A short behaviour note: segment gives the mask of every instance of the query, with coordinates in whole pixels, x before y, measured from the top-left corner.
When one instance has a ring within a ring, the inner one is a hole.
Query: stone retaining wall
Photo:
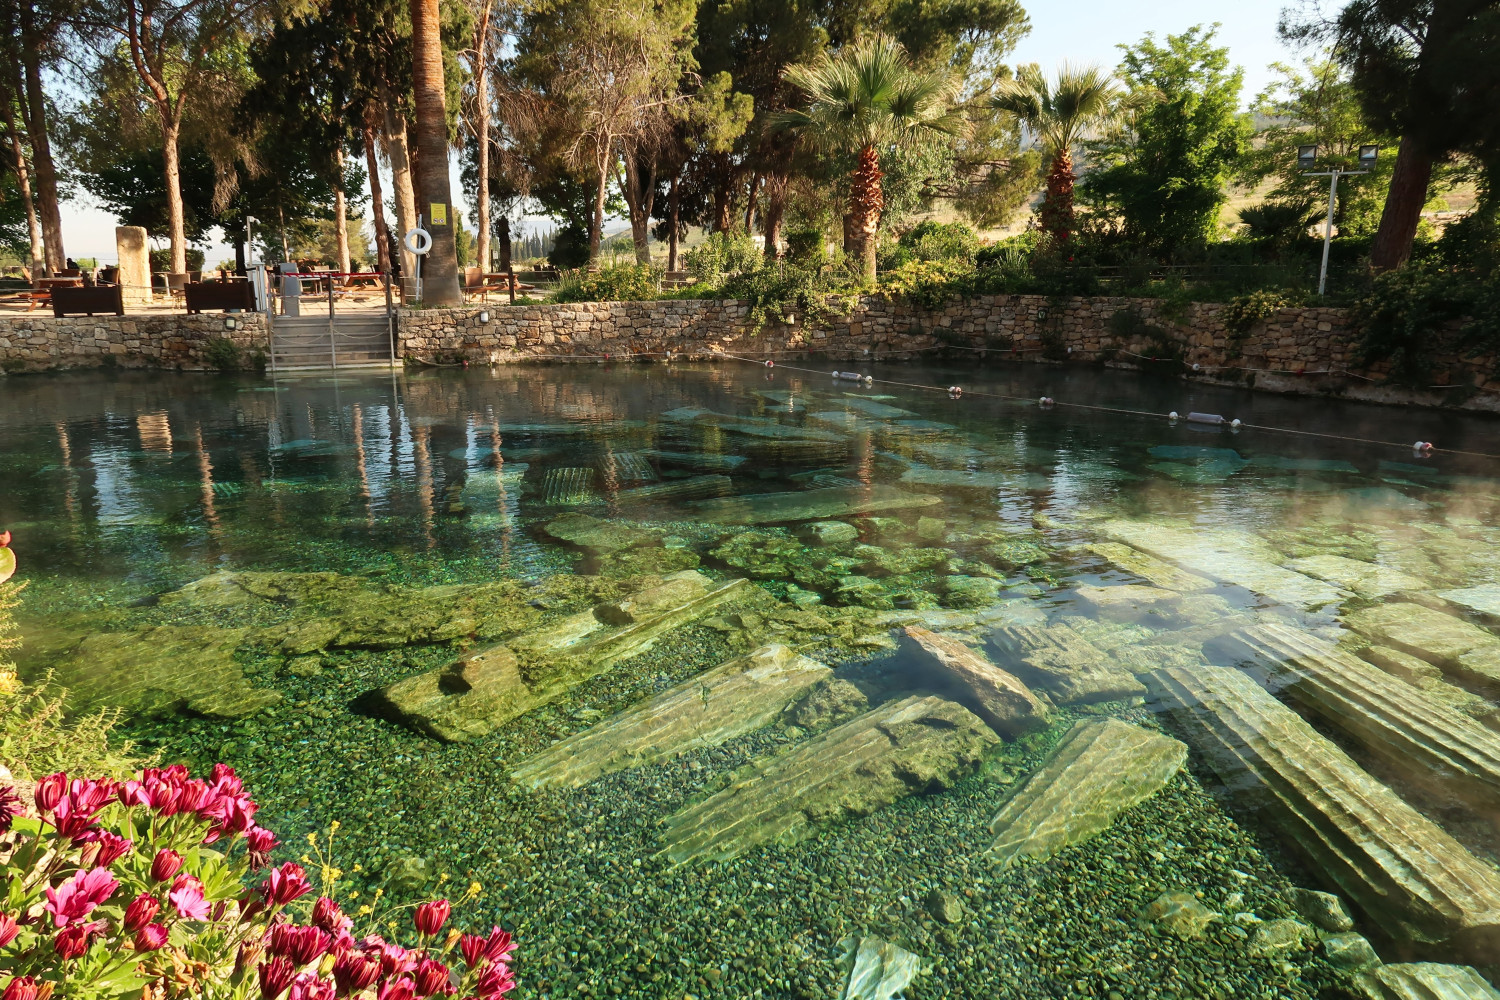
[[[267,347],[266,319],[260,314],[152,314],[57,318],[39,313],[32,315],[0,315],[0,370],[11,372],[99,366],[205,369],[212,367],[204,356],[208,344],[213,338],[228,338],[240,348],[242,356]],[[233,320],[235,329],[228,329],[228,320]]]

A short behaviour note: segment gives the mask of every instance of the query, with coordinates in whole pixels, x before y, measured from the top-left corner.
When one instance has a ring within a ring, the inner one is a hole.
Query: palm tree
[[[412,27],[414,96],[418,158],[417,182],[419,210],[431,235],[431,247],[421,263],[423,298],[426,303],[437,305],[460,305],[463,296],[458,285],[454,213],[450,195],[447,121],[443,56],[440,33],[440,6],[438,0],[410,0],[410,13]]]
[[[926,134],[961,135],[968,129],[968,121],[952,107],[958,86],[950,73],[921,74],[913,69],[902,46],[888,37],[876,36],[843,49],[835,55],[824,53],[813,63],[787,68],[784,79],[808,96],[807,108],[778,113],[769,120],[773,129],[789,129],[816,146],[831,152],[857,151],[858,162],[852,174],[849,204],[853,249],[862,262],[865,278],[873,283],[876,273],[876,236],[883,204],[880,162],[881,148],[909,143]]]
[[[1105,128],[1141,103],[1143,97],[1126,92],[1108,72],[1097,66],[1084,67],[1060,66],[1055,84],[1050,84],[1035,64],[1022,67],[1015,78],[1000,82],[991,100],[992,107],[1012,117],[1054,155],[1047,177],[1046,193],[1040,213],[1042,228],[1058,242],[1067,241],[1074,227],[1073,190],[1076,177],[1073,171],[1072,149],[1088,132]]]

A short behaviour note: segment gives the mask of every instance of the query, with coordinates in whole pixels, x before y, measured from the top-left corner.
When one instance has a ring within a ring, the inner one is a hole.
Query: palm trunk
[[[344,176],[344,153],[341,147],[335,154],[335,168],[338,180],[334,188],[335,202],[335,227],[339,270],[344,273],[351,272],[351,257],[349,247],[347,215],[347,203],[343,180]]]
[[[412,27],[414,94],[415,98],[419,181],[432,244],[422,264],[424,302],[442,306],[463,304],[459,285],[454,219],[448,174],[448,138],[439,0],[411,0],[410,11]]]
[[[363,136],[371,193],[374,235],[377,246],[378,269],[383,273],[390,273],[389,234],[384,214],[383,195],[374,138],[374,128],[367,122],[363,129]]]
[[[30,265],[29,269],[34,281],[46,270],[45,252],[41,226],[32,196],[27,162],[12,104],[9,95],[0,94],[0,99],[5,100],[5,123],[12,150],[17,185],[22,201],[28,228]]]
[[[762,178],[758,170],[752,176],[748,191],[747,204],[744,219],[744,230],[747,236],[753,235],[757,204],[757,197]]]
[[[785,208],[785,198],[787,179],[784,174],[772,174],[766,180],[767,204],[763,222],[764,236],[764,257],[769,262],[773,262],[779,257],[779,244]]]
[[[1409,137],[1401,141],[1395,161],[1385,204],[1377,232],[1372,243],[1370,261],[1375,270],[1387,270],[1399,267],[1408,259],[1427,196],[1433,165],[1432,157],[1419,150],[1415,140]]]
[[[399,251],[402,275],[410,277],[415,274],[415,257],[405,246],[404,235],[416,227],[416,200],[407,141],[407,130],[404,116],[394,112],[388,93],[385,98],[385,140],[387,156],[391,168],[398,227]]]
[[[478,227],[476,249],[479,265],[484,272],[491,268],[491,203],[489,187],[489,126],[487,46],[491,2],[486,0],[481,9],[480,24],[476,32],[476,51],[474,68],[476,88],[473,127],[477,145],[477,187],[476,206]]]
[[[31,14],[32,3],[20,3],[22,61],[25,74],[25,99],[22,103],[22,110],[32,153],[38,214],[43,233],[44,253],[48,270],[54,272],[64,269],[67,257],[64,247],[58,197],[56,169],[53,161],[47,124],[47,113],[40,71],[40,53],[45,40],[36,37]]]
[[[855,239],[855,252],[861,261],[865,280],[872,285],[876,278],[879,221],[883,207],[882,176],[878,150],[872,146],[865,146],[860,151],[857,165],[852,180],[849,206],[852,234]]]
[[[668,212],[668,254],[666,271],[675,272],[678,268],[680,210],[680,169],[674,174],[670,182]]]
[[[187,272],[186,253],[185,213],[181,190],[179,137],[181,128],[170,110],[159,109],[163,119],[162,130],[164,161],[164,175],[168,206],[168,221],[171,252],[171,272],[180,274]]]
[[[1047,177],[1046,193],[1040,211],[1041,227],[1059,244],[1067,242],[1073,230],[1075,221],[1073,195],[1074,185],[1076,178],[1073,172],[1070,150],[1063,148],[1056,153]]]

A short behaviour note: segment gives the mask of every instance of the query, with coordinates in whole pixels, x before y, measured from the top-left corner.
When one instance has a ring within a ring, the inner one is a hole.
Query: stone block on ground
[[[734,490],[732,480],[727,476],[710,474],[658,483],[617,491],[612,498],[614,502],[622,506],[698,500],[726,496]]]
[[[1361,975],[1359,981],[1369,1000],[1500,1000],[1500,993],[1472,967],[1431,963],[1406,963],[1383,966]]]
[[[566,542],[599,554],[610,553],[658,543],[661,537],[655,532],[615,520],[606,520],[579,513],[569,513],[547,522],[544,528],[546,534],[559,541]]]
[[[1323,640],[1282,625],[1272,624],[1248,628],[1237,634],[1241,642],[1271,666],[1272,676],[1286,695],[1418,783],[1446,789],[1476,807],[1500,807],[1500,736],[1465,714],[1452,710],[1429,697],[1426,693]]]
[[[1109,827],[1121,813],[1155,795],[1183,767],[1188,748],[1176,739],[1115,719],[1076,722],[1039,770],[1012,794],[989,824],[996,837],[989,849],[1005,865],[1019,857],[1043,859],[1068,846],[1083,843]]]
[[[1088,549],[1106,559],[1122,571],[1140,577],[1154,586],[1181,592],[1191,592],[1210,589],[1216,586],[1214,582],[1203,577],[1185,571],[1169,563],[1124,544],[1113,542],[1101,542],[1088,545]]]
[[[513,772],[512,779],[529,786],[575,787],[615,771],[657,763],[696,749],[717,745],[773,722],[788,705],[832,670],[779,644],[767,646],[693,677],[531,757]]]
[[[965,692],[965,699],[1003,738],[1012,739],[1045,726],[1049,707],[1015,676],[991,663],[982,655],[956,639],[938,634],[923,627],[913,625],[905,627],[904,634],[912,640],[925,661],[940,670],[945,678]]]
[[[1455,616],[1414,603],[1394,602],[1359,609],[1344,616],[1344,623],[1374,643],[1391,647],[1426,660],[1442,668],[1445,673],[1465,684],[1488,689],[1500,689],[1500,638],[1480,627]]]
[[[771,524],[802,521],[837,519],[883,511],[923,508],[941,503],[938,497],[910,493],[888,486],[875,485],[855,487],[835,487],[803,491],[759,494],[699,501],[688,505],[702,519],[722,524]]]
[[[541,489],[543,503],[557,505],[575,505],[595,501],[599,498],[593,487],[595,474],[593,469],[580,467],[551,468],[545,472]]]
[[[908,795],[940,791],[976,770],[984,751],[1000,741],[984,723],[961,705],[935,696],[914,696],[882,705],[781,754],[751,763],[725,788],[680,810],[664,823],[664,853],[676,863],[693,859],[726,860],[762,844],[797,842],[825,824],[863,816]]]
[[[1042,627],[1017,625],[999,627],[990,638],[999,653],[998,660],[1017,674],[1025,682],[1043,689],[1057,702],[1066,704],[1111,701],[1145,694],[1146,689],[1134,675],[1119,666],[1113,658],[1088,642],[1071,629],[1061,625]]]
[[[1362,596],[1371,597],[1383,597],[1397,592],[1420,590],[1426,588],[1426,581],[1393,568],[1333,554],[1320,554],[1291,560],[1287,565],[1293,570],[1331,583]]]
[[[843,942],[847,952],[845,963],[850,975],[839,1000],[900,1000],[904,992],[921,970],[922,960],[916,955],[890,942],[877,937],[865,937],[856,943],[851,939]]]
[[[1317,876],[1347,899],[1371,922],[1395,939],[1438,946],[1462,955],[1494,955],[1500,947],[1500,874],[1362,769],[1343,751],[1239,669],[1205,666],[1196,668],[1166,668],[1146,675],[1154,696],[1232,793],[1239,808],[1272,826]]]

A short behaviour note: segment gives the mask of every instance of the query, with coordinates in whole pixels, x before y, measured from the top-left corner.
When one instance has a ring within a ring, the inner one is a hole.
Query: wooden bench
[[[107,286],[55,286],[50,289],[50,299],[54,317],[59,318],[72,314],[85,314],[91,316],[98,314],[124,315],[122,289],[119,285]]]
[[[247,281],[227,281],[190,284],[184,286],[185,305],[188,313],[195,314],[208,310],[240,310],[248,312],[255,310],[253,286]]]

